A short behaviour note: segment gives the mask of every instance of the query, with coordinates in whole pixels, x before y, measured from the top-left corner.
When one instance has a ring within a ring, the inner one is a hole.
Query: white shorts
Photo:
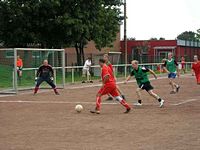
[[[90,76],[90,74],[89,69],[83,69],[82,71],[82,75],[83,77]]]

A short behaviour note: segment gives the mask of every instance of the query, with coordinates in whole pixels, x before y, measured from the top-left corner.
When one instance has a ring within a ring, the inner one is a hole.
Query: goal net
[[[0,93],[17,93],[18,91],[25,90],[30,90],[34,88],[35,84],[35,76],[39,66],[42,65],[43,61],[46,59],[53,68],[54,72],[54,81],[56,84],[58,89],[59,88],[64,88],[65,82],[65,53],[64,49],[46,49],[24,48],[16,48],[10,49],[6,48],[8,49],[0,49],[0,81],[1,79],[0,86]],[[51,88],[45,83],[41,84],[41,88]],[[21,59],[22,64],[18,60]],[[23,66],[21,67],[18,66]]]

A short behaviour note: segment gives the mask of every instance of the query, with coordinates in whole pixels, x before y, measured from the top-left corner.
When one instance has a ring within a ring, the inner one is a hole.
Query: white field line
[[[95,104],[95,102],[76,102],[60,101],[20,101],[22,100],[14,101],[7,101],[3,100],[1,101],[0,102],[1,103],[22,103],[37,104]],[[169,104],[169,105],[174,106],[176,106],[184,104],[191,102],[197,101],[200,99],[187,99],[189,100],[185,100],[181,102],[173,104]],[[117,100],[116,102],[103,102],[102,105],[114,105],[118,104]],[[154,104],[147,103],[145,104],[144,102],[144,105],[152,105]]]
[[[0,101],[0,103],[25,103],[40,104],[97,104],[94,102],[75,102],[61,101],[20,101],[22,100],[14,101],[8,101],[2,100],[4,101]],[[107,103],[105,102],[100,104],[107,105],[114,105],[119,104],[117,102],[113,103],[114,102],[110,103]]]
[[[170,104],[176,106],[180,105],[191,102],[198,101],[200,99],[189,99],[175,104]]]

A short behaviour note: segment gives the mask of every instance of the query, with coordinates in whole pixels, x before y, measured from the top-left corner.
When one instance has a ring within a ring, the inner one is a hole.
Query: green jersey
[[[164,65],[170,73],[176,73],[176,70],[178,65],[176,61],[172,58],[171,60],[167,60]]]
[[[150,82],[148,77],[147,72],[149,72],[149,69],[144,67],[140,67],[139,65],[138,70],[132,69],[131,73],[130,74],[131,76],[135,76],[138,86],[140,86],[140,85],[145,83]]]

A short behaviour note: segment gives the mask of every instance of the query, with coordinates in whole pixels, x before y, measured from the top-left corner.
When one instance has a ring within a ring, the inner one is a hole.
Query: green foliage
[[[17,0],[0,0],[0,43],[3,43],[7,47],[27,47],[28,43],[33,43],[41,45],[42,48],[58,48],[70,46],[74,46],[76,48],[78,65],[82,65],[84,61],[84,47],[88,42],[92,40],[96,43],[96,46],[100,51],[102,47],[111,46],[111,43],[115,40],[117,31],[119,33],[119,24],[123,18],[119,15],[121,14],[119,7],[123,4],[121,0]]]
[[[197,38],[200,42],[200,28],[199,30],[198,28],[197,32],[196,36],[197,34]]]
[[[183,40],[194,41],[200,41],[200,38],[197,37],[197,33],[190,31],[186,31],[184,32],[179,35],[178,35],[177,39]]]
[[[40,43],[43,47],[52,48],[52,47],[56,48],[78,44],[86,45],[88,41],[93,40],[95,41],[98,48],[109,46],[113,41],[116,35],[119,30],[119,23],[121,20],[120,15],[121,13],[119,7],[122,4],[120,0],[17,0],[0,0],[0,40],[6,46],[12,47],[25,46],[29,43]]]

